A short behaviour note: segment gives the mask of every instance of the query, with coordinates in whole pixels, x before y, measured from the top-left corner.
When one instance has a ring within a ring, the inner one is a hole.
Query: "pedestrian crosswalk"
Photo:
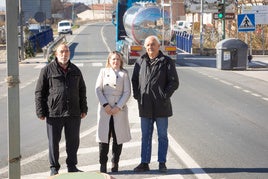
[[[158,170],[157,153],[158,147],[157,140],[157,136],[156,131],[153,135],[152,146],[152,154],[150,166],[151,171],[143,173],[134,173],[133,169],[140,163],[141,133],[140,124],[138,114],[138,110],[136,105],[136,101],[131,97],[128,103],[129,111],[129,117],[132,137],[131,141],[123,144],[123,148],[119,164],[119,173],[111,173],[111,146],[110,148],[108,157],[107,170],[110,175],[117,179],[130,178],[136,179],[140,178],[151,179],[161,178],[159,179],[172,178],[183,178],[179,172],[175,173],[173,172],[182,167],[177,160],[169,150],[167,158],[168,162],[167,165],[170,169],[170,173],[164,174],[159,173]],[[79,162],[77,166],[80,170],[88,172],[99,172],[100,167],[99,160],[99,151],[98,144],[95,140],[96,136],[95,136],[97,127],[94,126],[80,133],[80,147],[78,151],[78,162]],[[50,173],[49,169],[48,154],[48,150],[46,150],[28,158],[23,159],[21,163],[22,169],[28,172],[23,171],[21,178],[24,179],[47,179]],[[66,156],[65,147],[65,143],[63,140],[60,144],[60,160],[61,166],[60,173],[67,173],[67,167],[65,163]]]
[[[152,155],[149,172],[141,173],[135,173],[133,170],[140,162],[141,134],[139,113],[136,101],[132,96],[128,102],[129,116],[131,130],[132,140],[124,144],[122,154],[120,160],[118,173],[108,173],[118,179],[128,178],[133,179],[139,179],[143,178],[148,179],[155,179],[157,178],[162,179],[166,178],[170,179],[175,178],[183,178],[181,168],[186,165],[189,168],[200,168],[186,153],[177,143],[175,139],[169,134],[169,149],[167,157],[167,166],[169,170],[166,174],[159,173],[158,168],[157,155],[158,149],[157,134],[155,129],[152,144]],[[78,163],[77,167],[81,170],[91,172],[99,172],[99,149],[98,144],[95,140],[96,136],[95,135],[97,127],[94,126],[80,133],[81,142],[80,140],[80,147],[78,151]],[[44,150],[37,154],[35,154],[28,158],[24,158],[21,162],[22,169],[21,176],[22,179],[47,179],[50,173],[49,169],[48,154],[48,150]],[[60,173],[67,173],[67,167],[65,163],[66,158],[65,145],[64,140],[60,145],[60,161],[61,165]],[[73,62],[80,67],[85,67],[89,65],[93,67],[104,67],[106,64],[101,62],[85,63]],[[0,179],[3,173],[3,176],[7,176],[8,167],[6,167],[0,170]],[[19,87],[23,88],[31,84],[36,82],[36,80],[29,80]],[[111,166],[111,148],[110,146],[109,157],[109,162],[107,165],[108,172],[110,172]],[[35,64],[34,69],[42,69],[46,64]],[[133,68],[133,66],[126,66],[126,68]],[[181,163],[180,158],[185,161]],[[206,174],[200,172],[203,176]],[[188,165],[186,164],[188,159]]]

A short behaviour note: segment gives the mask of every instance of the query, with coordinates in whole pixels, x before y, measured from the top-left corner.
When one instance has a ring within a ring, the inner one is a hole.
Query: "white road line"
[[[251,93],[251,91],[245,89],[241,90],[246,93]]]
[[[233,87],[237,89],[241,89],[241,87],[239,86],[234,85]]]
[[[22,179],[41,179],[47,179],[47,178],[49,175],[49,171],[41,173],[37,173],[28,175],[21,176]],[[98,172],[99,170],[100,165],[98,164],[92,164],[94,165],[80,166],[79,165],[79,169],[83,171],[92,172]],[[130,166],[134,165],[138,163],[140,163],[140,158],[133,158],[135,159],[124,160],[120,160],[120,166]],[[61,167],[60,173],[67,173],[67,168],[65,164]],[[156,162],[157,160],[157,156],[152,156],[151,160],[152,162]],[[113,163],[109,162],[107,164],[107,170],[109,170],[112,164]]]
[[[103,63],[92,63],[92,66],[95,67],[99,67],[103,66]]]
[[[213,76],[209,75],[208,74],[199,72],[201,74],[208,77],[218,81],[224,84],[234,87],[236,89],[243,91],[243,92],[251,94],[253,96],[258,97],[266,101],[267,101],[267,98],[262,96],[262,95],[255,93],[252,92],[248,90],[244,89],[240,86],[238,86],[226,81]]]
[[[145,178],[143,179],[182,179],[184,178],[180,175],[176,174],[177,175],[173,175],[159,176],[155,177]]]
[[[34,155],[24,159],[22,159],[21,164],[21,166],[25,165],[29,163],[39,159],[47,155],[48,154],[48,150],[49,149],[45,150]],[[80,138],[82,138],[90,134],[95,131],[97,127],[95,126],[89,129],[90,130],[84,131],[84,132],[80,134]],[[0,174],[6,173],[8,171],[8,167],[5,167],[0,169]],[[65,148],[65,141],[64,141],[60,143],[60,148],[61,150],[64,146]]]
[[[182,161],[193,173],[198,179],[211,179],[211,177],[207,174],[205,172],[197,163],[194,159],[192,159],[190,155],[187,154],[184,150],[169,133],[168,135],[169,139],[170,147],[172,150]]]
[[[74,63],[75,65],[79,67],[83,67],[85,65],[82,63]]]
[[[261,95],[256,93],[252,93],[250,94],[256,97],[261,97]]]
[[[110,51],[111,53],[111,51],[110,47],[109,47],[105,37],[104,34],[104,27],[108,25],[108,24],[104,26],[101,28],[101,34],[103,42],[105,45],[109,53]]]
[[[36,69],[40,69],[47,65],[48,64],[40,64],[38,65],[37,65],[33,68]]]
[[[233,84],[224,80],[218,80],[224,84],[231,86],[233,85]]]

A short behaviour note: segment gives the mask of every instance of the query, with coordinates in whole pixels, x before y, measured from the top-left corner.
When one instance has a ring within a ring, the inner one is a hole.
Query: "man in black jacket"
[[[152,137],[154,121],[156,122],[158,137],[158,152],[159,172],[167,172],[166,162],[166,158],[168,147],[168,137],[167,133],[168,125],[168,117],[172,116],[172,107],[170,98],[179,85],[179,80],[174,61],[169,57],[163,54],[160,49],[160,40],[155,36],[150,36],[145,39],[144,46],[147,52],[136,61],[132,77],[132,83],[134,98],[138,101],[139,115],[141,118],[142,144],[141,149],[141,163],[133,171],[140,172],[149,171],[149,165],[151,158]]]
[[[76,167],[77,163],[77,155],[80,139],[80,129],[81,119],[85,118],[88,109],[87,105],[86,88],[84,80],[81,71],[77,66],[70,62],[70,52],[69,47],[65,44],[60,44],[56,50],[55,54],[56,56],[55,60],[42,69],[36,86],[35,95],[36,113],[39,119],[44,120],[46,119],[47,127],[47,132],[49,143],[49,158],[51,175],[57,175],[60,168],[59,159],[59,144],[61,137],[63,127],[65,132],[67,160],[66,161],[68,169],[68,172],[82,172]]]

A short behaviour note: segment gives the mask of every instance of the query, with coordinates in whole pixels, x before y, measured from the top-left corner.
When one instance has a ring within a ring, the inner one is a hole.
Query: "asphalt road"
[[[169,126],[170,144],[167,165],[169,169],[168,173],[164,175],[157,173],[157,139],[155,135],[152,163],[151,165],[152,171],[142,174],[136,174],[132,170],[139,162],[140,139],[139,124],[136,104],[133,99],[129,102],[132,134],[133,139],[130,143],[125,145],[121,159],[120,172],[113,176],[117,178],[203,178],[242,178],[250,179],[254,178],[263,179],[268,178],[268,131],[267,112],[268,104],[268,83],[259,79],[245,76],[233,71],[221,71],[213,67],[214,60],[207,59],[212,65],[202,65],[199,59],[197,64],[193,59],[191,63],[178,61],[177,67],[181,85],[172,98],[174,114],[170,119]],[[86,171],[98,171],[98,149],[95,140],[95,134],[97,102],[94,92],[95,81],[100,68],[104,66],[108,51],[115,49],[113,25],[93,24],[89,26],[84,26],[72,36],[68,36],[73,54],[73,61],[82,69],[88,89],[89,112],[87,117],[82,123],[81,129],[82,133],[78,167]],[[21,82],[20,86],[21,120],[21,152],[23,157],[22,178],[45,178],[49,174],[48,163],[46,154],[47,146],[45,123],[36,119],[33,101],[35,84],[39,72],[44,63],[20,64]],[[0,149],[0,178],[7,177],[6,168],[1,168],[6,165],[7,148],[6,107],[6,91],[2,82],[1,84],[0,108],[3,115],[1,122],[0,138],[1,142]],[[5,74],[4,66],[0,63],[0,81],[3,81]],[[62,172],[66,172],[64,164],[64,146],[61,150]],[[133,66],[126,66],[131,75]]]

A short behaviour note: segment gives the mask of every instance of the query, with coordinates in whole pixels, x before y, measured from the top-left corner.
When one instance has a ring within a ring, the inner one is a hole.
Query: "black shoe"
[[[150,170],[148,163],[140,163],[135,169],[134,167],[134,172],[145,172]]]
[[[167,172],[167,168],[165,164],[166,163],[159,163],[159,171],[162,172]]]
[[[68,172],[84,172],[75,167],[68,167]]]
[[[54,167],[53,167],[49,170],[52,170],[50,172],[50,176],[53,176],[58,174],[58,170]]]
[[[112,163],[112,166],[111,171],[114,172],[118,172],[118,163]]]
[[[107,173],[107,168],[106,164],[101,164],[100,168],[100,172],[103,173]]]

